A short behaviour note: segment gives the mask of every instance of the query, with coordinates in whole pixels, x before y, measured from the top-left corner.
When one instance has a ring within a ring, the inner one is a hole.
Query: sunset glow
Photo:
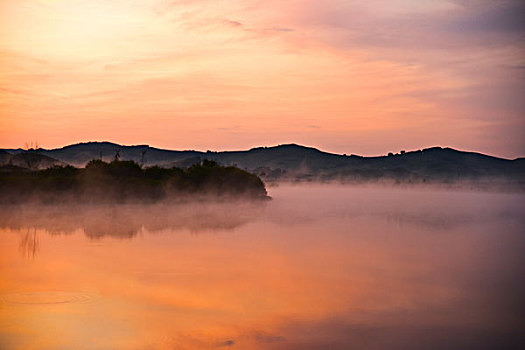
[[[525,154],[524,41],[523,2],[516,0],[497,1],[472,0],[310,1],[112,0],[3,0],[0,4],[0,148],[22,148],[25,142],[36,141],[46,149],[83,141],[104,140],[127,144],[144,144],[171,149],[226,150],[292,142],[314,146],[327,151],[368,155],[440,145],[514,158]]]

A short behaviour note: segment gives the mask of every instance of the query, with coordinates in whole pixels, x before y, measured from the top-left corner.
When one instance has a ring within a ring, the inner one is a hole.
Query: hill
[[[26,151],[16,152],[13,154],[5,150],[0,150],[0,166],[7,166],[23,168],[34,170],[38,170],[45,169],[55,166],[64,166],[68,164],[48,156],[36,151]]]
[[[160,200],[175,201],[187,200],[190,195],[192,200],[199,199],[268,199],[264,184],[258,176],[234,167],[223,167],[214,162],[205,160],[186,169],[153,167],[143,168],[133,161],[113,161],[109,163],[99,160],[92,160],[83,168],[55,166],[47,169],[30,171],[22,168],[12,168],[8,171],[0,171],[0,203],[26,203],[32,201],[47,203],[57,203],[70,202],[93,203],[155,202]]]
[[[171,166],[177,161],[182,161],[189,158],[199,156],[203,152],[189,151],[176,151],[159,149],[144,145],[125,146],[107,142],[89,142],[71,145],[56,149],[49,150],[43,149],[39,149],[39,153],[57,159],[74,166],[81,167],[85,166],[88,162],[94,159],[98,159],[106,161],[112,161],[118,153],[120,160],[130,160],[146,166]],[[193,164],[200,162],[200,159]],[[14,152],[20,152],[19,149]]]
[[[132,160],[147,167],[155,165],[166,167],[188,167],[205,159],[214,161],[222,165],[235,166],[256,174],[267,181],[340,181],[349,182],[372,181],[390,181],[408,183],[474,181],[503,181],[523,185],[525,176],[525,158],[510,160],[472,152],[466,152],[448,148],[435,147],[414,151],[375,157],[365,157],[354,155],[343,155],[324,152],[314,148],[293,144],[288,144],[271,147],[259,147],[244,151],[204,152],[190,150],[180,151],[158,149],[145,145],[127,146],[106,142],[90,142],[72,145],[57,149],[47,150],[39,150],[39,153],[76,166],[83,166],[92,159],[113,160],[117,155],[122,160]]]

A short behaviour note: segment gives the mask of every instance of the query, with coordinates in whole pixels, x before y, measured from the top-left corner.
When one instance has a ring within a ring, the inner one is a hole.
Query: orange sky
[[[46,149],[83,141],[104,140],[128,144],[147,144],[163,148],[208,150],[246,149],[255,146],[294,142],[340,153],[372,155],[394,151],[440,145],[510,157],[525,156],[525,103],[521,95],[525,89],[525,26],[521,16],[525,10],[522,0],[393,0],[389,1],[241,0],[222,1],[200,0],[1,0],[0,5],[0,148],[24,147],[25,142],[36,141]]]

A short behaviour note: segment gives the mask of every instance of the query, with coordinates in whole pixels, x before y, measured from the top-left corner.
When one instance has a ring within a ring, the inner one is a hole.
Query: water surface
[[[521,348],[525,343],[525,291],[524,238],[525,196],[519,194],[375,187],[353,187],[306,185],[269,188],[273,200],[264,204],[234,203],[204,203],[182,206],[104,206],[4,207],[0,219],[0,349],[402,349],[478,349]]]

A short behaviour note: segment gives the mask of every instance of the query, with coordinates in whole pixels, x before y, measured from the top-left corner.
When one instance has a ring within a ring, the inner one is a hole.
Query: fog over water
[[[122,205],[2,206],[0,213],[0,349],[9,349],[327,349],[521,349],[525,344],[525,229],[525,194],[376,186],[304,185],[269,187],[270,202],[201,202],[189,204]]]

